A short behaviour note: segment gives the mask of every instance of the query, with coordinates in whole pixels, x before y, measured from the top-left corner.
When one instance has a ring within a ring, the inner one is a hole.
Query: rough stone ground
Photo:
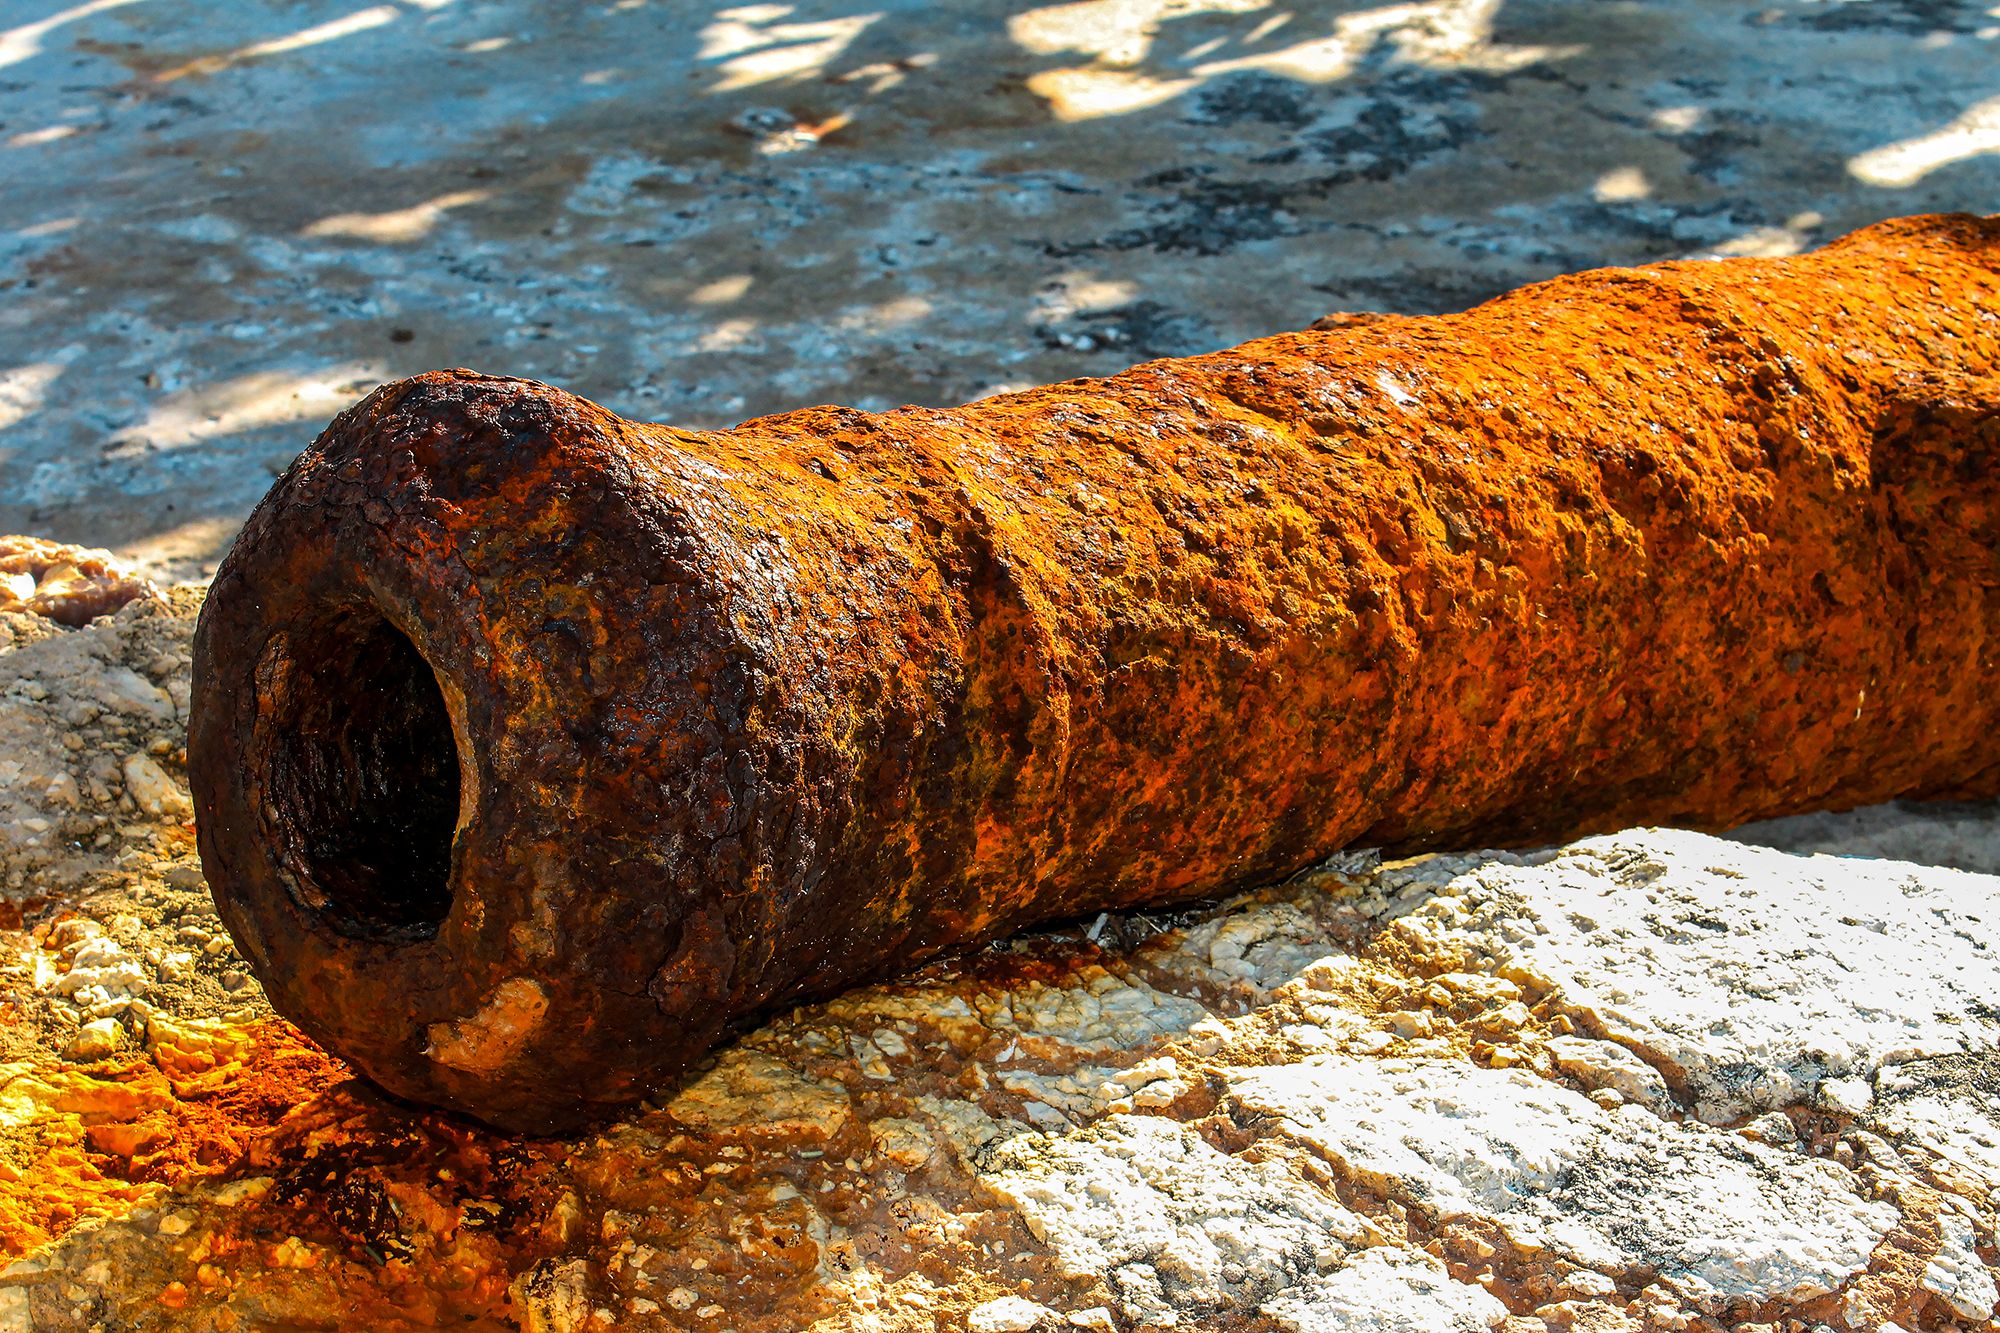
[[[273,1016],[214,918],[191,847],[178,737],[198,586],[181,586],[74,630],[0,612],[0,866],[14,904],[0,934],[0,1256],[0,1331],[368,1329],[1023,1330],[1760,1330],[1993,1328],[2000,1154],[2000,877],[1925,863],[1925,845],[1989,864],[2000,845],[2000,811],[1963,807],[1818,817],[1755,830],[1765,840],[1876,848],[1901,833],[1900,860],[1805,854],[1688,832],[1643,829],[1545,850],[1381,861],[1354,852],[1299,880],[1192,912],[1080,921],[775,1018],[722,1052],[693,1084],[591,1136],[523,1141],[385,1101]]]

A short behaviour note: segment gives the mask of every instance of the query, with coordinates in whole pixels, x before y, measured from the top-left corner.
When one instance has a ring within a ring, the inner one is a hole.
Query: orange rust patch
[[[166,1046],[117,1068],[84,1070],[67,1064],[27,1074],[10,1086],[32,1098],[42,1112],[22,1127],[26,1161],[0,1162],[0,1255],[15,1256],[55,1238],[84,1218],[118,1213],[158,1196],[161,1188],[222,1171],[243,1157],[247,1147],[293,1109],[349,1075],[346,1070],[281,1019],[267,1019],[238,1028],[231,1059]]]
[[[133,1130],[156,1134],[152,1147],[130,1161],[131,1178],[173,1184],[225,1165],[241,1156],[249,1140],[269,1128],[300,1104],[349,1076],[348,1071],[282,1019],[272,1018],[245,1026],[246,1054],[242,1061],[217,1064],[210,1059],[172,1058],[162,1050],[151,1067],[140,1066],[142,1079],[157,1078],[171,1089],[173,1102],[132,1123]]]

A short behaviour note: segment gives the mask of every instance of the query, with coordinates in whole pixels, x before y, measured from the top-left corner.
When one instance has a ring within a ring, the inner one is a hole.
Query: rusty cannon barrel
[[[202,859],[224,920],[279,1011],[390,1091],[530,1132],[576,1127],[673,1082],[743,1019],[1051,919],[1192,899],[1279,878],[1344,847],[1521,844],[1649,821],[1701,826],[1900,797],[2000,792],[2000,220],[1948,215],[1884,223],[1800,258],[1673,263],[1560,277],[1456,315],[1357,322],[939,410],[810,408],[707,433],[634,423],[548,385],[447,370],[384,386],[332,423],[258,506],[215,580],[199,626],[189,757]]]

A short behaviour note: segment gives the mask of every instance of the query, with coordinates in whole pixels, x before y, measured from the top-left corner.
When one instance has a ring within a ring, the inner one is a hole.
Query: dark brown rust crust
[[[1210,894],[1279,877],[1346,845],[1516,844],[1647,822],[1715,827],[1811,807],[2000,792],[2000,695],[1991,678],[2000,607],[2000,220],[1957,215],[1886,222],[1805,257],[1596,271],[1530,287],[1462,314],[1297,333],[944,410],[811,408],[705,434],[631,423],[549,386],[450,370],[386,386],[337,419],[259,506],[217,578],[200,625],[190,758],[204,863],[225,919],[278,1009],[392,1091],[526,1131],[566,1128],[672,1084],[734,1020],[1049,919]],[[294,695],[378,617],[408,636],[443,687],[462,776],[443,921],[344,934],[294,829],[269,805],[318,760],[271,760],[287,729],[323,725]]]

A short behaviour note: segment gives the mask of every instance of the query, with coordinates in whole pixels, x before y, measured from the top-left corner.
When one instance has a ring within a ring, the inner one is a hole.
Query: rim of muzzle
[[[614,558],[631,559],[658,540],[663,512],[637,513],[622,422],[594,405],[531,382],[451,370],[385,386],[336,420],[275,486],[219,569],[198,623],[188,754],[200,849],[220,914],[278,1010],[397,1096],[469,1112],[505,1128],[551,1132],[590,1123],[651,1090],[630,1057],[634,1044],[701,1050],[724,1026],[730,994],[677,994],[672,1004],[615,988],[619,976],[651,976],[664,952],[682,902],[648,875],[643,848],[599,814],[624,807],[591,781],[593,710],[587,644],[551,652],[522,631],[568,596],[585,625],[589,592]],[[512,529],[454,526],[443,510],[497,500],[518,516]],[[679,673],[683,697],[719,665],[698,652],[661,657],[652,675]],[[700,603],[698,576],[677,583],[681,603]],[[576,884],[600,890],[579,903]]]

